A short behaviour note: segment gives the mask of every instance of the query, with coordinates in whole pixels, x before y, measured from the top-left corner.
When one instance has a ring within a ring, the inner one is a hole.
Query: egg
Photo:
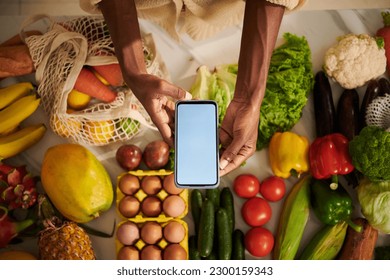
[[[141,258],[141,260],[161,260],[162,258],[162,254],[161,250],[158,246],[154,245],[147,245],[142,248],[140,256]]]
[[[162,188],[162,184],[161,180],[159,176],[146,176],[142,178],[141,183],[141,187],[144,192],[149,195],[156,195]]]
[[[181,188],[176,187],[175,183],[174,182],[174,173],[173,173],[169,175],[164,177],[163,182],[163,188],[168,194],[172,194],[176,195],[181,193],[184,190]]]
[[[139,260],[140,256],[139,251],[135,246],[131,246],[125,246],[121,247],[119,251],[118,250],[117,259],[120,260]]]
[[[140,209],[140,203],[138,199],[136,197],[132,196],[125,196],[119,201],[118,205],[118,209],[119,211],[124,217],[129,218],[136,216]]]
[[[136,193],[140,188],[140,182],[137,176],[127,173],[128,174],[123,175],[119,180],[118,187],[124,194],[128,195],[132,195]]]
[[[170,243],[180,243],[184,238],[186,233],[185,230],[184,226],[179,222],[177,221],[171,221],[164,227],[163,232],[164,238]]]
[[[176,195],[169,195],[164,199],[163,206],[163,211],[167,216],[174,217],[179,217],[185,210],[186,206],[184,201],[180,196]]]
[[[132,245],[136,243],[139,240],[140,236],[139,230],[138,226],[134,223],[130,221],[126,221],[119,226],[116,233],[118,241],[125,245]]]
[[[163,259],[166,260],[186,260],[187,258],[187,253],[186,251],[181,245],[177,244],[170,244],[164,249],[163,254]]]
[[[155,217],[159,216],[162,210],[162,205],[161,201],[158,197],[154,196],[149,196],[151,197],[147,197],[142,201],[141,206],[141,210],[144,215],[144,216],[151,217]]]
[[[162,239],[163,234],[162,231],[162,227],[159,223],[154,221],[152,221],[144,223],[141,229],[141,238],[145,243],[150,244],[155,244]]]

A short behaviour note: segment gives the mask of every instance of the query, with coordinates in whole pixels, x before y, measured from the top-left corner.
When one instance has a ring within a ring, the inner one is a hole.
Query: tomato
[[[254,227],[249,230],[246,234],[244,239],[245,247],[251,255],[255,256],[256,257],[263,257],[269,254],[272,250],[274,246],[274,237],[272,233],[267,229],[262,227]]]
[[[267,223],[270,219],[272,214],[272,210],[268,202],[264,199],[260,197],[253,197],[246,200],[241,209],[241,213],[245,222],[249,225],[253,227],[257,226],[261,226]]]
[[[239,197],[244,198],[250,198],[256,196],[259,191],[260,186],[260,182],[257,177],[251,174],[241,174],[236,177],[233,183],[233,188],[235,192]]]
[[[282,178],[275,176],[271,176],[263,180],[263,181],[260,185],[260,193],[265,199],[269,201],[274,202],[281,200],[284,196],[286,191],[286,186],[284,181]]]

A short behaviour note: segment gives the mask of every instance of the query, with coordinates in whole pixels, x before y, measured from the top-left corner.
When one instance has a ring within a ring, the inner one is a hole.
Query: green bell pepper
[[[343,221],[347,222],[352,228],[359,232],[361,231],[361,227],[355,224],[351,221],[351,217],[353,210],[353,204],[351,196],[348,193],[341,185],[335,190],[329,188],[329,180],[323,180],[313,179],[310,186],[311,198],[310,197],[312,208],[317,218],[323,223],[327,225],[335,225],[340,222]]]

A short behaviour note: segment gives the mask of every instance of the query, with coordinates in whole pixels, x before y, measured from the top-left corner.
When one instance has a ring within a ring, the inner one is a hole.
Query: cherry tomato
[[[271,176],[263,180],[263,181],[260,185],[260,193],[266,200],[274,202],[281,200],[284,197],[286,189],[285,183],[283,179],[279,177],[275,176]]]
[[[259,191],[260,186],[260,182],[257,177],[251,174],[241,174],[236,177],[233,183],[233,188],[235,192],[239,197],[244,198],[250,198],[256,196]]]
[[[269,254],[272,250],[274,246],[274,237],[272,233],[267,229],[262,227],[254,227],[249,230],[246,234],[244,239],[245,247],[251,255],[255,256],[256,257],[263,257]]]
[[[261,226],[267,223],[270,219],[272,214],[272,210],[268,202],[264,199],[260,197],[253,197],[246,200],[241,209],[241,213],[245,222],[252,227]]]

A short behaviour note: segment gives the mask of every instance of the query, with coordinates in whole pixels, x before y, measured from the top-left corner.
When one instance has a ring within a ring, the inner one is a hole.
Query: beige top
[[[226,0],[222,1],[216,0],[135,0],[138,16],[139,18],[149,20],[161,26],[175,39],[179,39],[179,33],[185,33],[195,40],[201,40],[209,37],[215,34],[224,28],[242,23],[244,11],[245,1],[241,0]],[[265,0],[273,3],[285,6],[287,10],[292,10],[296,9],[304,4],[307,0]],[[80,7],[85,11],[89,13],[100,13],[99,9],[97,5],[101,0],[80,0]],[[180,19],[180,27],[178,25]]]

